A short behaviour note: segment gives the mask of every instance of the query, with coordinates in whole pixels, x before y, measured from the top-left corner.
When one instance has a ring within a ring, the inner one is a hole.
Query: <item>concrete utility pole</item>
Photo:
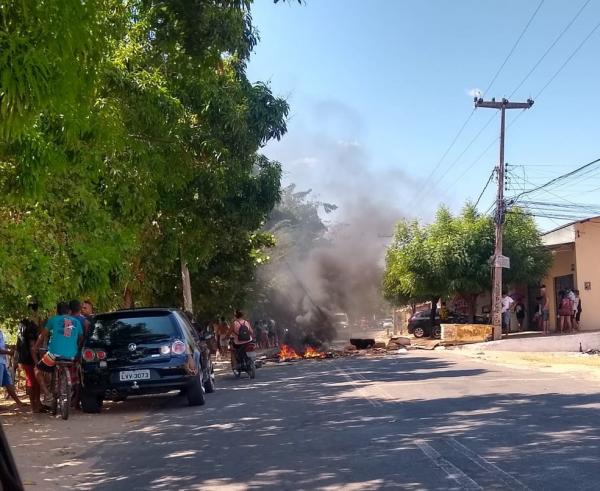
[[[500,148],[499,161],[497,167],[498,184],[496,204],[495,223],[495,249],[493,257],[492,311],[493,339],[498,341],[502,336],[501,314],[502,306],[502,269],[509,266],[509,259],[502,256],[503,246],[503,225],[505,217],[505,206],[504,197],[505,175],[504,150],[505,136],[505,113],[506,109],[528,109],[533,105],[534,101],[530,99],[523,103],[510,102],[503,98],[500,102],[493,99],[489,101],[485,101],[481,98],[474,97],[474,101],[475,107],[498,109],[501,111]]]

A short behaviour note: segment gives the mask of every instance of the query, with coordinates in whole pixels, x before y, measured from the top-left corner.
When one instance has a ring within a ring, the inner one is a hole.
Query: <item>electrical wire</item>
[[[550,180],[543,184],[533,188],[534,189],[527,190],[517,195],[516,200],[523,196],[544,189],[575,175],[592,166],[600,162],[600,157],[571,171]]]
[[[487,87],[483,93],[487,93],[491,88],[508,61],[514,52],[544,3],[546,0],[541,0],[532,14],[514,43],[509,52],[495,73]],[[475,112],[475,107],[459,129],[457,133],[435,166],[426,179],[426,183],[432,178],[450,151],[454,146]],[[437,185],[445,176],[450,170],[470,148],[488,126],[495,117],[491,117],[484,125],[454,161],[450,165],[447,171],[442,174],[439,179],[435,180],[431,186]],[[422,187],[415,197],[415,201],[419,198],[423,191]]]
[[[561,72],[571,60],[577,53],[585,44],[596,31],[600,26],[600,21],[595,26],[581,42],[577,47],[564,62],[549,80],[538,93],[535,97],[536,101],[540,96]]]
[[[453,147],[467,125],[475,112],[475,107],[473,109],[467,118],[464,122],[451,142],[426,179],[425,182],[428,182],[434,175],[450,151]],[[415,201],[423,193],[423,188],[420,188],[419,191],[415,197]]]
[[[529,78],[546,57],[549,53],[560,40],[578,18],[590,2],[592,0],[587,0],[577,12],[573,18],[569,21],[565,27],[559,34],[543,54],[517,86],[511,93],[509,96],[510,99],[516,93]]]
[[[524,35],[530,26],[539,11],[544,3],[545,0],[541,0],[536,8],[532,14],[518,37],[504,60],[496,72],[492,79],[483,93],[483,94],[487,94],[493,85],[502,70],[516,49]]]
[[[478,205],[487,188],[492,180],[495,173],[495,170],[493,170],[490,174],[490,175],[484,187],[474,205],[474,207],[475,209]]]

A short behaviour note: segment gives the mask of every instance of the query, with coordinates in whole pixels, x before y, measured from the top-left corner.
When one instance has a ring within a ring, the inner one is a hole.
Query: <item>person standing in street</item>
[[[571,290],[572,295],[571,298],[572,303],[572,307],[571,326],[574,331],[579,331],[579,324],[577,318],[577,314],[579,309],[580,301],[579,294],[578,290]]]
[[[0,329],[0,385],[6,389],[9,395],[16,403],[20,408],[27,405],[21,401],[18,396],[7,366],[7,355],[11,355],[13,354],[11,350],[7,349],[3,332]]]
[[[582,310],[582,308],[579,290],[574,290],[576,301],[576,305],[574,309],[575,313],[574,323],[574,327],[578,332],[580,328],[580,322]]]
[[[218,348],[218,352],[221,358],[225,358],[227,354],[228,348],[228,335],[230,329],[225,317],[221,316],[216,332],[216,337]]]
[[[560,290],[559,295],[559,304],[558,308],[559,322],[559,327],[561,335],[565,331],[571,332],[572,329],[571,324],[571,317],[573,313],[573,307],[572,302],[567,291]]]
[[[516,303],[515,308],[514,308],[518,324],[519,331],[521,332],[523,329],[523,324],[525,316],[525,306],[521,299]]]
[[[549,303],[547,294],[546,289],[546,285],[543,284],[540,289],[540,297],[541,315],[541,319],[542,329],[545,334],[549,334]]]
[[[502,299],[502,331],[508,335],[510,332],[510,311],[514,302],[514,300],[509,296],[507,292],[504,292]]]
[[[81,313],[90,324],[91,326],[91,320],[93,316],[93,305],[91,301],[86,299],[82,302],[81,307]]]
[[[38,413],[42,411],[40,399],[40,390],[39,385],[35,376],[35,366],[38,361],[38,354],[34,347],[39,334],[39,326],[35,320],[38,307],[36,303],[31,303],[29,306],[32,312],[31,316],[22,320],[19,325],[19,330],[17,336],[16,351],[18,355],[18,360],[20,368],[24,372],[26,380],[26,388],[30,401],[31,409],[33,413]]]

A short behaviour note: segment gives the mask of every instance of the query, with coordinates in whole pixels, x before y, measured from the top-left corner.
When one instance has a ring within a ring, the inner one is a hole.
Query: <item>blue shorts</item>
[[[5,387],[12,385],[13,385],[13,382],[9,372],[6,365],[4,364],[0,364],[0,386]]]

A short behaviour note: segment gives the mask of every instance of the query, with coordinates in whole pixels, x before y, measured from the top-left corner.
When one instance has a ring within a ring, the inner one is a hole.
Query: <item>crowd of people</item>
[[[557,305],[557,323],[556,332],[561,333],[571,333],[579,330],[582,311],[582,304],[579,294],[579,290],[567,288],[558,292]],[[503,332],[510,332],[510,320],[511,312],[515,313],[520,332],[523,328],[526,313],[525,305],[522,300],[515,300],[505,291],[502,298],[502,326]],[[536,298],[536,309],[533,316],[533,323],[541,331],[545,334],[550,334],[550,329],[549,325],[550,317],[550,305],[546,287],[543,284],[540,288],[539,294]]]
[[[85,335],[89,329],[91,316],[93,315],[93,304],[89,301],[72,300],[68,302],[59,302],[56,307],[56,314],[44,320],[39,313],[38,303],[31,301],[28,306],[30,312],[29,316],[21,320],[18,327],[16,343],[14,347],[8,347],[5,342],[4,334],[0,331],[0,385],[6,388],[8,395],[20,406],[24,406],[15,389],[14,380],[18,368],[24,373],[26,392],[29,397],[31,409],[34,413],[46,412],[51,402],[49,383],[50,374],[54,371],[57,360],[64,359],[71,359],[76,361],[70,369],[70,376],[73,389],[73,404],[78,407],[80,390],[79,371],[77,360]],[[8,369],[8,356],[12,356],[12,370]]]

